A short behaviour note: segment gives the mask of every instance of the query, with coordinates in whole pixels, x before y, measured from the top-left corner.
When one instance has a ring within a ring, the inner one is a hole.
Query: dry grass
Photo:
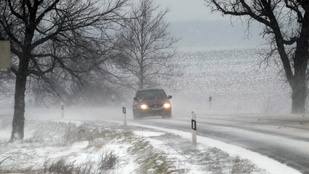
[[[58,161],[47,160],[44,165],[44,169],[39,172],[39,173],[50,174],[99,174],[108,173],[108,171],[113,170],[115,169],[119,160],[118,156],[113,152],[106,152],[101,155],[101,158],[98,164],[98,166],[94,164],[94,162],[90,160],[86,161],[84,165],[75,165],[73,161],[73,163],[67,163],[64,159],[56,160]]]
[[[116,168],[119,161],[119,157],[113,152],[106,152],[108,153],[103,153],[101,156],[101,158],[99,164],[99,169],[100,171],[104,171],[111,170]]]

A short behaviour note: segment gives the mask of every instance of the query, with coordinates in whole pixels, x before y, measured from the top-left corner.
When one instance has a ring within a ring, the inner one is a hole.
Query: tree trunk
[[[20,140],[22,141],[24,137],[24,125],[25,119],[24,115],[25,111],[25,93],[26,89],[27,75],[30,59],[30,55],[27,54],[26,50],[23,55],[25,55],[24,57],[20,58],[20,61],[18,71],[16,74],[15,95],[14,110],[14,114],[12,126],[12,130],[11,135],[10,142],[12,142],[16,140]]]
[[[302,29],[300,35],[302,36],[297,40],[296,45],[296,47],[294,61],[294,69],[295,71],[293,79],[291,84],[292,92],[292,113],[301,114],[305,113],[306,109],[305,106],[307,94],[307,84],[306,75],[308,63],[309,54],[308,50],[309,46],[308,40],[309,38],[309,34],[308,32],[309,28],[309,24],[307,20],[309,20],[309,16],[306,12],[305,18],[306,20],[303,24]]]
[[[24,123],[25,119],[24,115],[25,109],[25,98],[26,82],[27,76],[24,74],[20,74],[22,75],[17,75],[16,79],[15,94],[14,113],[13,121],[12,126],[12,130],[10,142],[12,142],[16,140],[23,140],[24,136]]]
[[[302,114],[305,113],[305,105],[307,93],[307,88],[306,81],[297,81],[295,85],[292,90],[292,113],[298,114]]]

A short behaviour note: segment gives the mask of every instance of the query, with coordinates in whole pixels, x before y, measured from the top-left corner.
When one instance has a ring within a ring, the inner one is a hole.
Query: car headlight
[[[171,104],[170,103],[166,103],[162,106],[167,109],[167,108],[171,108]]]
[[[149,108],[148,107],[146,104],[142,104],[141,106],[140,104],[140,108],[144,110]]]

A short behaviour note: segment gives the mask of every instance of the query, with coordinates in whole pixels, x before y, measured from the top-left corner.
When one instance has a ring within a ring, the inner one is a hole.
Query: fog
[[[261,29],[256,23],[252,23],[249,31],[246,25],[236,18],[224,17],[220,14],[216,13],[212,13],[202,0],[189,1],[183,0],[172,0],[168,1],[160,0],[153,1],[162,8],[168,8],[170,12],[166,14],[166,20],[169,24],[169,32],[176,38],[180,40],[176,44],[178,52],[172,61],[182,71],[183,75],[173,79],[177,82],[171,86],[163,83],[161,87],[165,89],[168,94],[174,96],[171,100],[174,111],[186,111],[219,112],[262,113],[266,112],[271,113],[289,113],[291,109],[290,89],[285,81],[284,75],[280,72],[281,68],[276,64],[274,59],[269,62],[263,63],[265,56],[260,54],[267,52],[267,48],[261,48],[267,42],[259,36]],[[109,98],[106,98],[107,103],[97,103],[96,107],[104,107],[126,105],[129,109],[132,105],[134,92],[122,92],[123,98],[115,98],[115,103],[111,103]],[[4,84],[8,90],[0,95],[5,99],[0,101],[3,106],[13,107],[14,88],[9,87],[12,83],[8,84]],[[30,106],[29,99],[33,98],[30,89],[26,94],[26,110]],[[48,104],[42,104],[41,107],[58,108],[60,104],[56,102],[55,106]],[[211,96],[211,102],[208,100]]]
[[[280,68],[272,58],[269,62],[262,62],[266,56],[261,53],[267,52],[267,48],[240,48],[220,49],[218,48],[213,50],[197,51],[179,51],[173,59],[172,63],[182,72],[183,76],[172,78],[177,82],[172,85],[162,83],[162,87],[168,95],[173,95],[171,101],[173,108],[173,112],[183,112],[190,113],[191,111],[208,112],[226,112],[249,113],[290,113],[291,107],[290,89]],[[134,91],[123,93],[123,99],[115,98],[114,104],[110,98],[105,98],[106,103],[98,103],[94,105],[79,104],[77,107],[92,107],[102,108],[115,107],[121,108],[124,104],[128,109],[128,111],[131,115],[131,108],[133,103]],[[1,105],[13,108],[13,90],[2,96]],[[29,103],[29,99],[33,98],[32,93],[26,93],[26,113],[29,108],[34,107],[34,102]],[[53,105],[47,103],[39,106],[49,108],[60,108],[60,102]],[[211,95],[211,102],[208,100]],[[68,108],[71,106],[64,106]]]
[[[176,44],[178,52],[174,58],[172,63],[176,64],[179,69],[182,70],[183,76],[174,79],[178,82],[172,86],[161,84],[167,93],[173,96],[172,102],[174,110],[198,110],[216,112],[234,111],[241,112],[273,112],[286,113],[290,112],[290,90],[276,63],[272,60],[268,61],[269,66],[267,68],[265,63],[261,63],[265,57],[260,53],[265,53],[268,49],[260,50],[254,48],[262,46],[267,42],[259,36],[261,30],[260,26],[255,23],[251,24],[250,30],[247,30],[247,25],[236,18],[224,17],[218,13],[212,13],[203,0],[188,1],[186,0],[155,0],[154,2],[162,8],[168,8],[170,12],[166,14],[166,20],[169,24],[169,31],[173,36],[180,40]],[[6,99],[0,101],[2,105],[13,106],[14,88],[8,88],[11,84],[5,85],[8,90],[1,97]],[[131,107],[133,100],[134,93],[125,91],[123,99],[115,99],[118,103],[110,105],[122,105],[124,102],[127,107]],[[26,103],[29,107],[29,99],[33,97],[29,89],[26,95]],[[95,106],[102,107],[108,107],[109,105],[99,103]],[[42,107],[58,107],[59,103],[54,106],[45,105]],[[208,102],[211,95],[212,101]]]
[[[210,8],[206,6],[205,0],[195,0],[191,1],[185,0],[171,0],[167,1],[163,0],[155,0],[154,2],[162,8],[166,8],[170,10],[166,15],[166,20],[169,24],[169,30],[174,37],[181,40],[177,44],[178,50],[203,50],[211,48],[228,48],[251,47],[260,46],[265,44],[265,38],[263,39],[260,35],[262,29],[262,25],[252,21],[249,28],[246,22],[241,20],[237,17],[225,16],[219,13],[211,12]]]
[[[250,113],[289,113],[291,107],[290,90],[280,69],[274,62],[274,60],[270,60],[267,64],[262,62],[265,55],[261,55],[268,50],[263,48],[258,49],[252,48],[240,48],[238,49],[224,49],[216,50],[184,52],[179,54],[176,62],[184,71],[184,75],[179,80],[177,84],[168,92],[175,97],[171,100],[173,101],[176,109],[196,110],[204,112],[227,112]],[[211,95],[211,102],[208,101]],[[172,89],[177,89],[176,92]]]
[[[182,72],[182,76],[172,78],[176,83],[172,85],[162,83],[161,87],[166,91],[167,95],[173,95],[171,101],[173,109],[173,116],[177,117],[177,113],[187,113],[188,115],[193,111],[203,113],[290,113],[291,107],[290,89],[280,68],[276,63],[275,59],[271,59],[267,62],[263,62],[265,57],[264,53],[269,50],[266,48],[240,48],[220,49],[218,48],[213,50],[197,51],[179,51],[172,61],[176,66]],[[124,99],[115,98],[113,103],[108,97],[106,103],[98,103],[95,105],[89,105],[81,104],[77,106],[80,110],[77,111],[75,115],[91,115],[95,118],[110,115],[121,115],[121,106],[127,107],[128,113],[131,118],[133,99],[135,93],[132,91],[127,93],[123,93]],[[60,112],[60,104],[48,107],[54,108]],[[69,109],[71,106],[64,106]],[[211,101],[208,100],[211,96]]]
[[[191,121],[191,111],[197,113],[199,141],[204,139],[205,144],[212,144],[210,140],[203,137],[208,137],[225,142],[229,145],[233,144],[258,153],[269,155],[273,158],[285,164],[293,161],[306,167],[308,160],[302,157],[307,157],[308,138],[307,129],[309,121],[304,115],[291,115],[291,90],[287,82],[280,63],[278,57],[273,57],[265,61],[266,54],[269,50],[266,40],[262,39],[260,35],[261,27],[255,23],[251,24],[250,30],[240,21],[233,18],[223,17],[219,14],[212,14],[204,4],[204,0],[153,0],[162,7],[171,9],[166,17],[169,27],[169,33],[179,40],[176,44],[177,48],[176,54],[172,57],[170,62],[182,75],[171,79],[174,83],[169,83],[164,79],[159,87],[164,89],[167,94],[173,96],[170,100],[172,107],[172,118],[163,120],[161,116],[150,117],[134,120],[132,110],[134,90],[128,88],[124,83],[114,79],[90,79],[95,86],[89,90],[81,96],[73,95],[72,100],[77,100],[71,106],[63,104],[63,110],[61,103],[72,98],[65,96],[60,96],[49,95],[49,91],[43,95],[43,100],[35,101],[37,94],[31,89],[33,80],[28,79],[27,90],[25,96],[25,140],[30,139],[34,135],[28,124],[32,121],[38,121],[37,125],[46,121],[55,123],[60,122],[79,124],[93,124],[98,127],[110,128],[115,125],[122,129],[141,127],[146,130],[154,127],[185,131],[189,136]],[[5,144],[10,139],[14,112],[14,80],[0,84],[4,90],[0,91],[0,143]],[[242,156],[256,162],[253,154]],[[116,65],[108,67],[118,73]],[[121,107],[126,107],[127,113],[123,115]],[[231,150],[231,146],[224,146],[223,150]],[[128,125],[124,126],[124,117],[128,121]],[[164,144],[170,145],[169,137]],[[104,123],[111,127],[103,127]],[[221,145],[213,145],[216,149]]]
[[[267,62],[263,62],[265,55],[269,50],[266,38],[261,37],[262,26],[254,22],[249,25],[235,17],[223,16],[219,13],[212,13],[203,0],[188,1],[184,0],[171,0],[169,1],[157,0],[155,2],[163,8],[167,7],[170,11],[166,16],[166,20],[170,23],[169,28],[170,33],[180,40],[176,45],[179,51],[174,61],[183,72],[183,76],[178,79],[178,83],[174,86],[170,87],[166,87],[167,92],[173,96],[173,109],[190,111],[215,112],[276,113],[290,113],[291,109],[290,89],[281,70],[280,63],[278,64],[275,56]],[[211,95],[212,101],[208,102]]]

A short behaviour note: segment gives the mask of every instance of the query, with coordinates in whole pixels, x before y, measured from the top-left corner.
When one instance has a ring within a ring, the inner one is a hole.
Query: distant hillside
[[[288,85],[285,81],[284,75],[280,71],[280,67],[272,60],[269,61],[267,67],[266,63],[262,63],[264,56],[260,54],[267,50],[259,49],[254,49],[232,49],[205,51],[181,52],[175,59],[175,63],[177,63],[179,68],[183,68],[184,76],[178,80],[176,87],[179,90],[175,92],[174,97],[175,107],[191,109],[192,110],[230,111],[241,112],[272,112],[289,113],[291,108],[290,89]],[[211,110],[209,107],[209,96],[212,96],[212,103]]]

